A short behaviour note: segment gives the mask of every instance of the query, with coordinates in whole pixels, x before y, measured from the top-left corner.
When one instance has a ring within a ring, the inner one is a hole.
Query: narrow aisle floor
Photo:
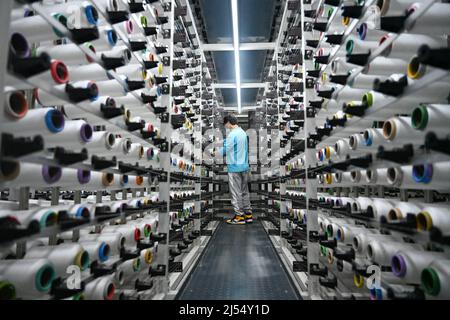
[[[246,225],[230,225],[225,222],[220,223],[216,232],[207,248],[178,297],[181,300],[206,300],[225,299],[248,300],[264,299],[271,300],[295,300],[299,297],[280,261],[273,246],[260,221],[256,220],[254,223]]]

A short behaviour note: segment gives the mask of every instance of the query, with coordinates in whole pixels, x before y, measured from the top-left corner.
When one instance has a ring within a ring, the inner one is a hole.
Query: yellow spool
[[[152,263],[153,259],[153,252],[151,250],[147,250],[144,255],[144,262],[149,265],[150,264]]]
[[[348,26],[350,24],[350,20],[352,20],[348,17],[343,17],[341,21],[344,26]]]
[[[432,218],[428,212],[424,211],[423,211],[419,213],[416,218],[417,222],[417,229],[423,231],[429,231],[433,225],[433,223]]]
[[[364,287],[364,277],[360,276],[362,275],[354,274],[354,278],[353,276],[355,286],[360,289]]]
[[[324,151],[326,159],[329,159],[331,157],[331,153],[330,146],[329,148],[328,146],[324,148]]]
[[[327,173],[325,178],[326,184],[332,184],[333,180],[332,175],[331,173]]]
[[[412,57],[408,64],[407,69],[407,76],[410,78],[415,80],[421,78],[426,72],[426,66],[420,63],[417,56],[413,56],[415,57]]]

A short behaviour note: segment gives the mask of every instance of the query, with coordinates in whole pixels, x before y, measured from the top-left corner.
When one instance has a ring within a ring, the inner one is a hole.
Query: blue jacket
[[[231,130],[230,134],[228,136],[224,141],[224,144],[220,151],[221,155],[226,155],[226,161],[228,169],[228,172],[244,172],[249,170],[248,152],[249,148],[248,143],[248,139],[247,135],[243,129],[239,127]]]

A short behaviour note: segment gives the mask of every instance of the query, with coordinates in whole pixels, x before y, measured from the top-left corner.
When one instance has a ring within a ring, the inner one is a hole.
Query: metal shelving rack
[[[160,165],[161,169],[166,170],[167,174],[164,178],[159,181],[159,189],[160,199],[167,203],[167,207],[159,212],[159,223],[158,228],[161,228],[166,235],[166,243],[162,245],[158,246],[158,264],[165,266],[165,276],[168,280],[169,270],[169,261],[170,249],[169,245],[170,239],[170,225],[169,216],[171,199],[170,198],[170,183],[172,167],[170,153],[172,144],[171,143],[172,129],[171,122],[173,114],[172,102],[173,78],[174,41],[175,25],[175,3],[173,0],[169,2],[170,6],[169,21],[170,38],[162,40],[162,44],[168,47],[169,59],[168,71],[165,75],[169,77],[169,90],[168,94],[163,94],[161,100],[161,105],[167,107],[166,121],[161,121],[161,135],[166,138],[166,150],[161,150],[160,157]],[[167,282],[165,290],[167,292],[169,286]]]
[[[318,244],[311,241],[312,235],[318,232],[318,224],[317,211],[310,206],[310,201],[317,199],[317,182],[315,178],[309,174],[309,168],[314,163],[315,155],[315,150],[308,140],[308,134],[313,131],[316,126],[316,122],[313,114],[314,110],[309,107],[309,101],[313,91],[313,87],[309,86],[307,76],[307,71],[313,67],[313,63],[311,57],[306,54],[306,40],[311,40],[315,35],[307,32],[305,27],[306,23],[304,13],[306,9],[312,9],[312,6],[307,6],[305,2],[301,0],[301,30],[303,30],[303,34],[301,38],[302,53],[303,63],[302,78],[304,89],[303,93],[304,115],[304,125],[303,125],[305,149],[304,153],[305,161],[305,168],[306,184],[305,188],[306,196],[306,208],[308,217],[307,224],[307,254],[308,272],[309,276],[308,281],[308,294],[311,299],[316,299],[319,295],[319,288],[318,277],[312,273],[313,266],[318,264],[319,260],[318,253]]]
[[[276,42],[273,63],[269,71],[269,76],[273,74],[276,78],[275,88],[268,84],[265,91],[266,98],[270,100],[272,90],[276,91],[275,99],[278,113],[277,127],[279,131],[277,135],[272,135],[271,146],[272,160],[272,170],[268,170],[259,182],[262,184],[259,194],[267,201],[270,209],[265,227],[303,298],[310,299],[319,299],[318,277],[309,273],[310,266],[318,263],[318,244],[308,240],[309,235],[318,231],[317,214],[313,207],[308,207],[308,203],[301,206],[308,209],[308,223],[303,231],[305,236],[305,244],[308,248],[307,254],[303,258],[291,249],[290,243],[297,231],[292,226],[287,209],[292,207],[293,203],[287,195],[289,191],[289,180],[286,162],[292,146],[291,141],[283,142],[284,138],[283,129],[291,126],[282,118],[290,116],[287,110],[287,102],[295,98],[300,98],[300,104],[306,105],[312,90],[305,87],[306,79],[306,69],[310,68],[312,64],[310,59],[305,58],[305,38],[300,31],[304,29],[305,19],[302,8],[309,8],[309,4],[299,1],[286,1],[283,7],[284,9],[278,36]],[[300,144],[304,145],[303,151],[296,156],[305,156],[305,166],[314,166],[315,150],[307,147],[307,134],[315,128],[314,118],[310,118],[306,111],[299,119],[303,127],[294,132],[293,137],[300,140]],[[310,199],[315,199],[317,186],[315,179],[309,179],[304,189]],[[296,77],[301,77],[299,82],[291,82]],[[298,109],[293,106],[290,110],[298,113]],[[293,78],[294,72],[302,74]],[[276,160],[281,161],[274,165]]]
[[[156,258],[149,270],[144,270],[133,275],[141,278],[139,293],[134,292],[141,298],[152,299],[170,298],[173,291],[194,263],[216,225],[207,220],[202,223],[202,203],[208,200],[213,194],[211,187],[214,181],[209,172],[210,178],[203,177],[202,150],[194,147],[191,151],[195,153],[192,160],[172,153],[172,135],[175,131],[187,141],[193,137],[194,142],[201,142],[203,98],[203,73],[209,74],[208,68],[200,62],[205,60],[203,54],[196,70],[200,78],[194,88],[199,88],[200,92],[194,105],[186,101],[191,108],[196,107],[198,111],[195,123],[185,122],[188,126],[192,126],[194,130],[173,128],[175,115],[174,86],[173,80],[174,60],[188,58],[187,51],[192,52],[196,50],[193,40],[198,39],[198,34],[194,23],[187,27],[180,16],[187,15],[192,23],[193,18],[189,3],[185,1],[168,0],[156,4],[163,15],[168,18],[168,22],[163,24],[163,30],[158,29],[158,34],[150,38],[146,36],[147,46],[154,52],[153,44],[167,46],[167,53],[164,58],[154,56],[159,62],[164,64],[162,76],[167,77],[166,88],[160,98],[161,107],[166,107],[167,112],[159,116],[148,109],[145,113],[159,130],[161,138],[166,140],[156,146],[134,131],[127,131],[126,126],[115,119],[109,120],[91,112],[88,103],[70,101],[67,97],[48,83],[18,78],[32,87],[37,87],[54,97],[85,112],[84,118],[88,123],[103,126],[107,131],[127,137],[133,142],[155,150],[160,158],[159,163],[153,160],[143,165],[140,160],[139,165],[126,164],[122,167],[114,165],[98,170],[88,159],[70,164],[61,163],[53,157],[52,152],[39,152],[17,157],[1,154],[1,161],[15,161],[91,171],[98,171],[119,175],[130,172],[152,179],[137,188],[109,188],[107,192],[103,189],[88,193],[95,197],[95,207],[101,204],[109,205],[109,201],[126,200],[149,197],[158,192],[159,202],[154,202],[139,209],[128,210],[121,213],[83,221],[72,221],[72,225],[58,225],[42,229],[39,233],[17,238],[17,258],[22,257],[26,252],[26,241],[47,237],[50,245],[56,245],[60,232],[73,232],[73,239],[77,239],[83,229],[92,228],[98,231],[101,225],[131,222],[151,212],[158,214],[158,246]],[[72,37],[68,29],[50,16],[40,3],[24,5],[5,0],[2,4],[3,39],[8,39],[11,9],[27,7],[43,17],[54,29],[59,31],[71,43]],[[128,38],[117,25],[108,23],[108,11],[103,9],[101,1],[92,0],[90,3],[97,12],[102,24],[114,30],[120,39],[129,49]],[[30,206],[29,191],[35,188],[31,185],[10,190],[10,200],[16,200],[18,209],[26,209]],[[54,206],[60,203],[60,192],[71,187],[52,187],[49,191],[50,199],[47,205]],[[185,33],[185,39],[190,37],[190,27],[195,35],[193,39],[189,39],[187,50],[174,39],[175,35],[180,36],[180,32]],[[75,43],[80,50],[93,61],[103,66],[103,62],[92,52],[81,45]],[[73,204],[85,204],[85,192],[74,191]],[[105,263],[101,268],[117,268],[126,258],[121,258]],[[125,87],[125,83],[114,70],[107,70],[109,76]],[[132,61],[143,64],[143,58],[139,52],[131,51]],[[143,3],[143,7],[156,19],[153,10],[155,4]],[[4,46],[5,54],[2,54],[2,65],[6,68],[8,46]],[[135,23],[139,23],[140,13],[130,13],[130,18]],[[82,275],[86,285],[97,278],[96,276]],[[178,245],[188,239],[194,239],[176,253]],[[203,194],[200,187],[205,183],[210,185],[209,192]],[[172,190],[186,195],[179,198],[171,198]],[[155,247],[151,242],[140,241],[144,248]],[[134,284],[126,283],[120,286],[129,291],[133,288]],[[4,87],[5,68],[0,80],[0,86]],[[130,90],[131,95],[141,101],[141,96]],[[190,213],[188,206],[192,203],[196,209]],[[2,188],[8,188],[8,182],[1,182]],[[181,30],[176,30],[175,24],[184,26]],[[183,169],[175,168],[180,160]],[[4,121],[4,113],[2,108],[0,120]],[[190,171],[186,175],[183,171],[187,166]],[[200,236],[202,230],[207,230],[206,235]],[[132,299],[138,297],[133,294],[127,298]],[[175,49],[182,55],[174,55]],[[194,196],[184,194],[194,192]],[[184,262],[189,262],[184,270]],[[5,241],[8,247],[11,241]],[[105,198],[105,194],[109,196],[110,200]],[[173,229],[178,225],[180,230]],[[193,171],[193,163],[197,167]],[[56,298],[50,294],[48,298]],[[2,249],[7,248],[2,243]]]
[[[449,252],[447,238],[433,238],[432,232],[417,231],[410,220],[403,220],[396,223],[375,220],[364,210],[346,209],[345,203],[356,203],[366,197],[387,199],[392,201],[417,202],[424,208],[431,204],[448,204],[448,188],[440,188],[440,194],[434,190],[433,184],[418,184],[412,187],[381,182],[377,185],[362,182],[342,183],[334,181],[334,173],[355,172],[362,174],[368,170],[375,170],[383,168],[399,168],[403,165],[419,165],[448,160],[448,154],[440,150],[428,150],[420,145],[407,146],[386,144],[381,151],[376,148],[351,150],[339,156],[334,153],[334,143],[350,135],[359,133],[365,128],[370,128],[374,122],[380,122],[404,112],[389,108],[413,95],[419,97],[421,90],[431,87],[436,83],[448,78],[448,70],[444,68],[432,68],[422,77],[408,83],[401,94],[387,96],[366,109],[362,116],[349,117],[342,127],[338,127],[327,120],[324,124],[323,119],[331,119],[336,112],[327,110],[327,99],[322,99],[321,106],[317,107],[318,96],[315,89],[331,86],[335,88],[332,98],[338,97],[342,90],[351,86],[352,80],[362,73],[365,67],[392,46],[402,33],[408,33],[416,21],[425,15],[432,6],[442,1],[425,1],[411,14],[405,18],[404,27],[369,53],[365,66],[354,65],[346,83],[337,85],[330,82],[331,64],[345,49],[345,43],[365,19],[365,15],[376,2],[371,0],[352,3],[345,1],[301,1],[302,31],[302,49],[304,60],[303,70],[305,122],[304,126],[305,152],[296,150],[294,155],[285,154],[287,159],[287,174],[280,179],[286,183],[286,192],[280,187],[280,196],[290,210],[287,221],[296,235],[286,233],[283,242],[296,259],[296,252],[308,256],[308,265],[299,266],[304,270],[308,268],[308,284],[309,298],[338,299],[404,299],[422,299],[435,297],[424,294],[424,289],[419,285],[403,282],[402,287],[406,296],[392,288],[389,279],[381,279],[381,287],[370,291],[365,286],[369,276],[365,268],[373,262],[356,251],[356,260],[345,256],[352,253],[352,247],[343,243],[328,231],[345,224],[366,227],[379,232],[423,246],[427,250]],[[352,5],[361,7],[360,18],[348,18],[340,46],[325,44],[325,32],[320,35],[315,31],[314,21],[327,22],[327,26],[339,24],[337,20],[342,18],[342,9]],[[330,52],[326,63],[316,64],[311,61],[320,52],[322,47]],[[294,248],[300,241],[307,246],[306,252]],[[398,153],[397,160],[384,155],[383,151]],[[306,40],[316,40],[318,45],[310,46],[305,44]],[[333,151],[330,159],[324,155],[326,147]],[[388,277],[392,266],[382,266]],[[311,266],[312,262],[320,263],[312,273]],[[305,28],[305,21],[311,28],[308,32]],[[318,158],[318,151],[322,152],[323,160]],[[308,83],[314,84],[308,89]],[[326,179],[333,179],[332,184]],[[402,283],[399,277],[396,282]],[[299,21],[294,19],[294,25]]]

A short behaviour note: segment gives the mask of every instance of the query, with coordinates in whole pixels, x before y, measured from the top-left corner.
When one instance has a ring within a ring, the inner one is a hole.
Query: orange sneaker
[[[241,225],[246,223],[246,221],[244,217],[245,216],[239,215],[235,215],[232,219],[228,219],[227,222],[229,224],[239,224]]]

